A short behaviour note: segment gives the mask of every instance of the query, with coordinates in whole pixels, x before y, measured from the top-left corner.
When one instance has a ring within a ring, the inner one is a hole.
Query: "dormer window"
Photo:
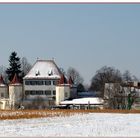
[[[39,69],[38,71],[37,69],[35,74],[36,76],[40,75]]]
[[[54,74],[53,73],[52,69],[48,71],[48,75],[50,76]]]

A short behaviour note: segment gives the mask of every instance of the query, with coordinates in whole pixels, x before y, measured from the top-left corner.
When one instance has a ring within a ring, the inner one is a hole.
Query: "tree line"
[[[7,69],[5,66],[0,66],[0,73],[3,77],[6,84],[8,84],[13,78],[15,74],[17,75],[20,80],[21,83],[23,78],[27,73],[28,73],[32,66],[28,61],[26,57],[21,58],[16,54],[18,53],[14,51],[13,53],[12,51],[9,57],[9,65]],[[82,84],[84,80],[83,79],[79,72],[74,68],[70,67],[69,68],[66,73],[63,68],[60,68],[61,73],[65,74],[68,78],[71,77],[73,81],[73,83],[77,85],[79,90],[79,91],[84,90],[84,86]]]
[[[100,93],[99,97],[100,96],[103,97],[104,91],[104,87],[105,83],[119,83],[126,82],[139,81],[137,77],[136,76],[131,74],[129,71],[130,70],[127,70],[123,73],[122,73],[117,69],[113,67],[110,67],[104,66],[95,72],[97,73],[92,77],[91,82],[91,84],[89,90],[91,91],[95,91]]]
[[[95,91],[100,93],[100,96],[103,96],[104,91],[104,87],[105,83],[120,83],[123,81],[139,81],[137,77],[133,75],[127,70],[123,73],[122,73],[117,69],[113,67],[103,66],[103,67],[96,71],[96,73],[91,79],[91,81],[90,86],[85,88],[84,83],[83,85],[84,80],[79,71],[72,67],[69,67],[66,73],[63,68],[60,68],[61,73],[65,74],[67,77],[71,77],[74,83],[75,84],[76,84],[78,88],[78,92],[82,92],[86,90],[89,91]],[[26,57],[20,58],[15,51],[11,53],[9,57],[9,65],[7,69],[5,66],[0,66],[0,74],[3,75],[4,81],[8,84],[13,78],[15,74],[15,72],[21,81],[22,82],[23,77],[28,73],[31,68],[32,65],[29,63]]]

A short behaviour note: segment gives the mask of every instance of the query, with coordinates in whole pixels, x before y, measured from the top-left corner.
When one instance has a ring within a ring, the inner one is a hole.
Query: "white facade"
[[[3,109],[1,110],[5,109],[9,109],[9,100],[8,97],[9,99],[8,90],[8,86],[4,84],[4,82],[2,76],[0,76],[0,109]]]
[[[56,86],[58,83],[61,77],[61,73],[58,67],[53,60],[37,60],[27,75],[23,78],[24,92],[24,100],[27,102],[32,102],[32,101],[37,99],[38,97],[43,99],[47,104],[48,101],[48,105],[51,100],[55,100],[56,94]]]
[[[0,109],[5,110],[6,109],[10,109],[9,100],[10,99],[0,99]]]
[[[59,85],[57,86],[56,87],[56,105],[60,105],[60,102],[66,100],[70,98],[70,86],[68,85]]]
[[[2,85],[2,87],[0,84],[0,99],[4,98],[8,98],[8,87],[6,85]]]
[[[57,86],[52,83],[57,82],[58,82],[58,80],[43,80],[45,79],[41,80],[42,79],[37,80],[33,79],[34,80],[30,79],[30,80],[24,80],[24,93],[26,98],[28,96],[29,98],[29,95],[40,95],[40,96],[44,95],[49,96],[53,96],[51,97],[55,96],[56,89],[54,88]],[[27,81],[29,82],[33,81],[31,82],[38,82],[38,81],[42,82],[42,85],[26,85],[26,83]],[[46,81],[51,83],[49,84],[51,85],[45,85],[45,83]],[[31,92],[35,92],[36,90],[36,93],[33,93]]]
[[[18,106],[20,106],[22,98],[23,98],[23,89],[22,84],[13,84],[9,85],[9,100],[10,104],[9,102],[11,108],[13,109],[17,107]]]

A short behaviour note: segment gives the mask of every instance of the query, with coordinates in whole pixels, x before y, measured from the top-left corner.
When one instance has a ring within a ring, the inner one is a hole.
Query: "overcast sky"
[[[12,51],[16,51],[20,57],[26,57],[30,63],[34,63],[37,58],[44,59],[50,59],[54,58],[58,66],[63,67],[66,71],[70,65],[71,66],[77,69],[83,77],[85,79],[85,83],[90,83],[91,78],[94,76],[95,72],[103,66],[113,66],[123,72],[126,70],[130,70],[130,72],[140,78],[140,64],[139,60],[140,56],[140,4],[10,4],[0,4],[0,53],[0,65],[8,66],[8,62],[9,56]]]

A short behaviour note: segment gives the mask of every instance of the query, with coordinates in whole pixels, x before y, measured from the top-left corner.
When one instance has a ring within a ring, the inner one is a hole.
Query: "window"
[[[4,98],[4,93],[1,93],[1,98]]]
[[[34,80],[36,81],[30,80],[32,81],[25,81],[25,85],[44,85],[44,82],[40,80],[38,81]]]
[[[49,76],[53,75],[53,71],[50,69],[48,72],[48,74]]]
[[[65,93],[65,97],[67,98],[68,97],[68,93],[66,91]]]
[[[36,95],[36,91],[30,91],[30,95]]]
[[[50,90],[46,90],[45,93],[45,95],[51,95],[51,91]]]
[[[38,91],[32,90],[30,91],[28,90],[26,91],[25,92],[26,97],[28,95],[43,95],[45,93],[41,90],[36,90]]]
[[[29,85],[36,85],[36,82],[34,81],[29,81]]]
[[[43,91],[36,91],[36,95],[43,95]]]
[[[53,94],[54,95],[56,95],[56,91],[54,89]]]
[[[45,85],[51,85],[51,81],[47,80],[45,81]]]
[[[30,95],[30,91],[25,91],[25,95]]]
[[[38,70],[36,70],[35,74],[36,76],[40,75],[40,71]]]
[[[53,80],[53,85],[57,85],[58,83],[58,81],[56,79],[54,82]]]
[[[30,85],[30,81],[25,81],[25,85]]]
[[[44,85],[44,82],[42,81],[36,81],[36,85]]]

